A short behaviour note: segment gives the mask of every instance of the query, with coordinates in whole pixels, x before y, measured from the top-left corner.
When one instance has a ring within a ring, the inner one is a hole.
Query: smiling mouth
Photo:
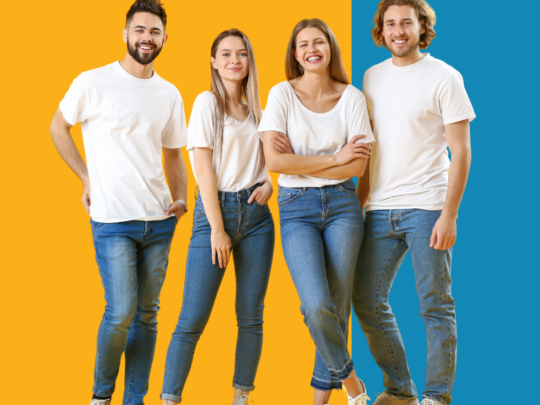
[[[143,51],[148,52],[153,50],[154,48],[154,46],[145,44],[139,44],[138,47],[140,49]]]
[[[227,69],[234,72],[238,72],[242,70],[243,69],[239,67],[236,67],[232,68]]]
[[[314,55],[307,58],[306,61],[310,63],[315,63],[319,62],[322,58],[322,56],[318,55]]]
[[[405,43],[409,40],[405,38],[397,38],[399,39],[394,39],[393,42],[394,43],[398,45],[406,44]]]

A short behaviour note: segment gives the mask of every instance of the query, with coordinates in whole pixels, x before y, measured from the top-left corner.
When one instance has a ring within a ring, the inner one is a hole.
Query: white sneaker
[[[164,399],[163,401],[163,405],[177,405],[180,403],[176,402],[172,401],[173,400]]]
[[[430,398],[424,397],[423,402],[422,400],[421,405],[447,405],[444,403]]]
[[[362,380],[358,379],[363,387],[364,391],[364,393],[360,394],[356,397],[352,398],[347,393],[348,401],[348,405],[367,405],[367,401],[371,399],[367,396],[367,391],[365,385]]]
[[[250,399],[249,395],[242,393],[244,392],[240,389],[237,389],[235,393],[236,393],[235,397],[235,401],[233,401],[233,405],[246,405],[249,398]]]
[[[90,403],[90,405],[110,405],[111,401],[110,397],[109,399],[92,399]]]
[[[384,391],[376,400],[372,405],[419,405],[418,397],[412,398],[396,397]]]

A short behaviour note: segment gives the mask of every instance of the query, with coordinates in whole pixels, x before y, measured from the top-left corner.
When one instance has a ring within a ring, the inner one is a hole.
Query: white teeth
[[[395,40],[394,42],[398,44],[401,44],[406,42],[406,40]]]
[[[320,57],[312,57],[308,58],[308,61],[320,60],[322,58]]]

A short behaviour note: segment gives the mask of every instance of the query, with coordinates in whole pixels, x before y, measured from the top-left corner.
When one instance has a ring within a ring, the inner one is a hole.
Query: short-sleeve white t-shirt
[[[81,123],[91,190],[90,216],[97,222],[120,222],[132,220],[158,220],[168,218],[164,213],[171,203],[172,198],[166,183],[162,165],[162,147],[173,149],[180,148],[187,144],[187,132],[182,99],[176,87],[155,74],[149,79],[136,78],[123,69],[118,61],[106,66],[83,73],[76,78],[60,104],[60,109],[66,121],[71,124]]]
[[[316,113],[306,108],[298,98],[289,82],[285,81],[273,87],[270,92],[265,112],[258,129],[261,139],[265,131],[274,131],[281,132],[287,135],[295,154],[306,156],[315,156],[332,155],[340,151],[350,139],[357,135],[367,135],[361,142],[370,143],[374,141],[369,119],[365,98],[361,91],[351,85],[347,86],[335,107],[326,113]],[[348,179],[326,179],[303,175],[291,175],[281,174],[278,183],[284,187],[321,187],[340,183]]]
[[[266,167],[259,169],[259,160],[260,140],[257,134],[257,127],[251,113],[244,122],[240,122],[226,115],[221,156],[219,167],[215,168],[216,172],[217,186],[218,191],[236,192],[250,187],[255,184],[265,182],[267,171]],[[208,148],[214,150],[216,133],[214,126],[213,118],[217,103],[215,96],[211,92],[205,91],[198,96],[194,103],[189,123],[188,149],[193,172],[196,179],[194,148]]]
[[[404,67],[396,67],[390,59],[372,67],[365,74],[363,87],[374,128],[375,144],[372,150],[370,162],[370,193],[366,210],[411,209],[439,210],[443,208],[447,192],[449,161],[446,136],[444,126],[464,120],[472,121],[475,117],[474,111],[465,89],[463,79],[460,73],[445,63],[427,54],[424,58],[417,63]]]

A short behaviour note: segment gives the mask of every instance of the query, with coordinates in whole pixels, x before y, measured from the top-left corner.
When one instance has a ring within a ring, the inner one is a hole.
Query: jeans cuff
[[[171,394],[162,393],[160,399],[165,400],[169,400],[180,403],[181,401],[181,397],[176,396]]]
[[[344,366],[339,370],[331,371],[332,377],[335,377],[341,381],[342,381],[350,377],[350,373],[354,370],[354,366],[352,360],[348,359]]]
[[[93,391],[93,394],[99,397],[107,398],[108,397],[112,397],[112,396],[114,393],[114,391],[108,392],[109,393],[101,392],[97,392]]]
[[[432,396],[423,394],[423,398],[425,398],[440,402],[441,403],[444,405],[447,405],[447,402],[443,399],[440,397],[436,396]]]
[[[254,385],[250,386],[246,386],[240,385],[234,382],[233,381],[233,386],[235,389],[239,389],[243,391],[252,391],[256,388],[255,387]]]
[[[315,389],[322,391],[341,390],[342,388],[342,382],[333,380],[330,378],[314,373],[310,385]]]

